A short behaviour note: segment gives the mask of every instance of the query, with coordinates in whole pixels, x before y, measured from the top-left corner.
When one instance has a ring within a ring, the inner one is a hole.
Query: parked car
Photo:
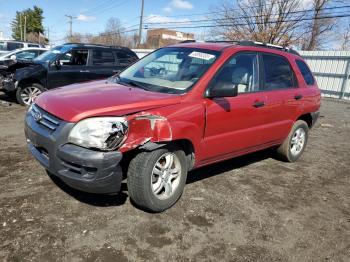
[[[36,43],[27,42],[12,40],[0,40],[0,55],[3,54],[7,53],[7,52],[22,48],[32,48],[30,47],[44,48],[44,45]]]
[[[11,79],[7,79],[3,87],[6,92],[16,93],[16,98],[19,103],[23,105],[30,105],[35,97],[46,90],[70,84],[99,79],[104,79],[113,75],[119,72],[134,62],[138,59],[137,55],[132,51],[125,47],[111,47],[98,45],[84,44],[75,44],[69,43],[55,47],[51,50],[46,52],[34,59],[32,64],[27,63],[26,67],[16,70]]]
[[[0,56],[0,65],[2,61],[9,60],[17,60],[15,59],[24,60],[32,60],[34,59],[43,53],[49,50],[50,49],[44,48],[22,48],[12,51],[8,52],[1,55]]]
[[[320,92],[310,70],[302,58],[293,50],[251,42],[238,42],[234,44],[226,43],[193,43],[179,44],[159,49],[143,58],[108,81],[98,81],[56,89],[44,93],[37,98],[26,114],[25,132],[30,152],[48,171],[50,175],[58,177],[73,188],[95,193],[115,193],[120,190],[122,178],[126,176],[129,195],[132,201],[141,208],[157,212],[165,210],[175,204],[183,192],[189,170],[267,148],[276,147],[279,154],[284,160],[291,162],[298,160],[304,151],[309,137],[309,131],[318,118],[320,105]]]

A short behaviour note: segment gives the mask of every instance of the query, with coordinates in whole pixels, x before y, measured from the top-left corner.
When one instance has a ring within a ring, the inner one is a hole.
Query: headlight
[[[103,150],[114,150],[124,142],[128,128],[127,120],[123,117],[95,117],[91,118],[88,118],[81,121],[76,124],[71,131],[68,138],[69,142],[83,147],[90,148],[97,148]]]

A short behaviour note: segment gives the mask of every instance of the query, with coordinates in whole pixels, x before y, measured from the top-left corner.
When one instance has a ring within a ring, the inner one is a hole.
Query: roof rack
[[[268,48],[275,49],[291,53],[295,55],[301,56],[300,55],[297,51],[293,49],[288,47],[284,47],[279,45],[276,45],[268,43],[253,41],[239,41],[238,44],[244,46],[262,46]]]
[[[108,48],[125,49],[129,49],[126,47],[116,45],[114,46],[98,44],[84,43],[68,42],[63,44],[64,45],[75,45],[86,46],[101,47]]]
[[[204,41],[207,43],[229,43],[244,46],[257,46],[274,49],[287,52],[300,56],[300,54],[295,50],[290,48],[272,44],[254,41],[242,40],[244,41],[232,40],[211,40],[209,41]],[[182,43],[186,43],[197,42],[194,40],[188,40],[181,42]]]

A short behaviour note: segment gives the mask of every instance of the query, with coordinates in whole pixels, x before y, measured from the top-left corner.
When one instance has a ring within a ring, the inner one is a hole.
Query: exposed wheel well
[[[313,124],[313,122],[312,117],[310,113],[306,113],[308,114],[301,115],[297,120],[302,120],[306,122],[309,128],[311,128]]]
[[[123,174],[127,174],[127,170],[130,162],[136,155],[143,151],[152,151],[162,147],[167,146],[175,145],[181,148],[184,152],[186,156],[187,160],[188,171],[189,170],[190,170],[194,167],[195,161],[195,152],[194,147],[191,141],[187,139],[178,139],[180,140],[176,140],[165,142],[161,142],[157,143],[149,142],[135,149],[128,151],[123,154],[123,158],[121,164],[123,170]]]
[[[20,87],[21,87],[31,84],[38,84],[44,87],[42,83],[38,80],[34,78],[28,78],[30,79],[25,79],[19,82],[18,85]]]
[[[173,144],[175,144],[182,148],[185,153],[186,156],[188,161],[188,168],[190,171],[193,167],[195,163],[195,150],[193,145],[191,141],[187,139],[179,139],[181,140],[177,140],[170,142]]]

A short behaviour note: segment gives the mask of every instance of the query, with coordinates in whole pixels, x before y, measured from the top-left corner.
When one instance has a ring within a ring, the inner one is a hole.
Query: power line
[[[88,14],[93,15],[98,15],[110,10],[112,8],[118,7],[123,5],[127,3],[129,1],[127,0],[122,2],[118,2],[114,0],[111,0],[113,1],[107,4],[107,5],[103,7],[99,10],[98,9],[94,11],[88,13]]]
[[[292,19],[273,21],[260,22],[250,23],[243,23],[233,24],[207,25],[186,26],[172,26],[165,28],[168,29],[176,29],[183,28],[181,29],[188,28],[209,28],[221,26],[224,27],[231,27],[232,25],[239,26],[243,26],[253,24],[251,25],[266,24],[270,24],[277,23],[305,21],[316,20],[328,19],[335,18],[339,18],[350,17],[350,13],[345,13],[347,14],[339,15],[332,15],[319,17],[311,18]],[[146,28],[149,29],[158,29],[155,27],[153,28]]]
[[[152,22],[146,24],[150,25],[167,24],[181,24],[198,23],[214,21],[229,21],[241,19],[251,18],[269,16],[276,16],[280,15],[291,14],[308,13],[314,11],[314,9],[308,9],[306,10],[301,10],[293,11],[286,13],[266,14],[261,15],[243,16],[228,18],[221,18],[213,19],[215,18],[209,19],[192,20],[184,21],[178,21],[158,22]],[[350,8],[350,4],[346,6],[339,6],[333,7],[323,8],[323,10],[332,10],[339,9]],[[350,12],[348,11],[343,11],[348,13]]]
[[[186,14],[174,15],[170,15],[165,17],[180,17],[197,16],[210,15],[215,14],[226,13],[226,11],[210,11],[212,12],[196,13]],[[285,0],[280,0],[282,1],[278,1],[271,3],[267,3],[259,5],[251,6],[248,7],[251,8],[257,8],[265,6],[265,7],[269,6],[273,6],[274,5],[278,6],[278,4],[284,4],[285,2]],[[239,8],[229,8],[230,13],[231,12],[233,11],[237,11],[242,10]]]

